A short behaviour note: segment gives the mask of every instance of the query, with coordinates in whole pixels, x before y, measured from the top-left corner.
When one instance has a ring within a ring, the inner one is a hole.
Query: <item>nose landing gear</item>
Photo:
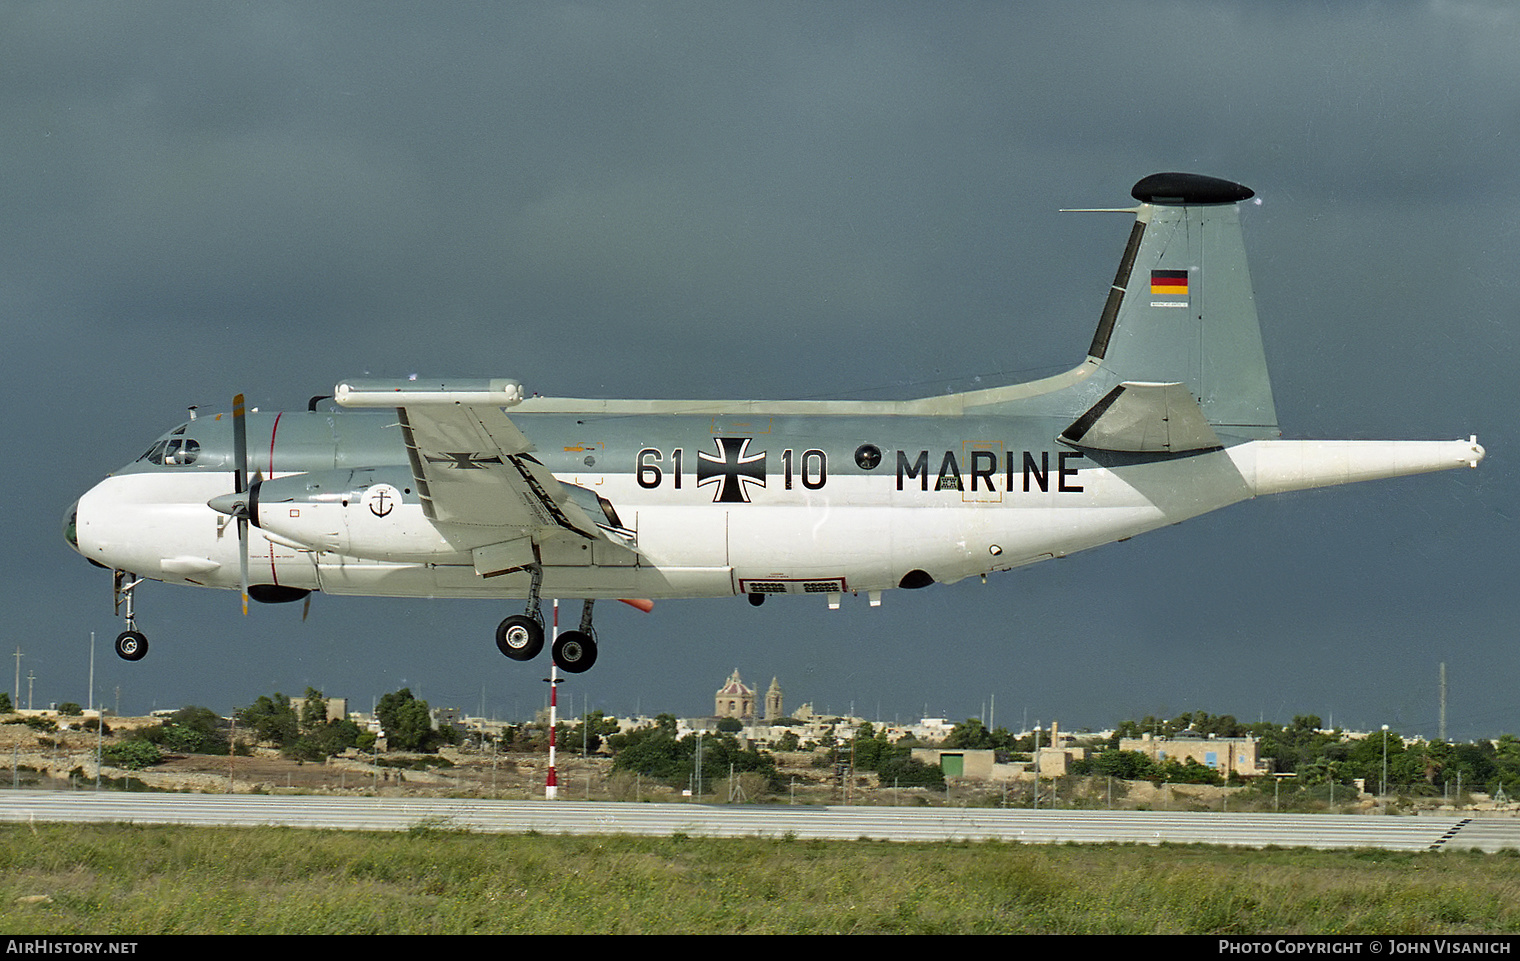
[[[113,574],[114,607],[117,614],[124,613],[126,628],[115,640],[115,650],[118,656],[125,660],[134,661],[142,659],[148,651],[148,642],[146,636],[136,629],[134,603],[135,589],[143,582],[133,574],[116,569]]]

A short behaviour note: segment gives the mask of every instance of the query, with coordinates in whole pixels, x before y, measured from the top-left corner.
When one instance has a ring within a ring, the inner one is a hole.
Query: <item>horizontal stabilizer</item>
[[[1061,439],[1075,446],[1099,450],[1144,453],[1175,453],[1217,449],[1222,446],[1197,402],[1183,383],[1166,384],[1125,382],[1114,388],[1061,434]]]

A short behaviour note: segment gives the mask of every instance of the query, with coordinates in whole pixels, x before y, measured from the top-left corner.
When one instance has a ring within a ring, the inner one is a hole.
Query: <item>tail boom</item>
[[[1474,435],[1467,440],[1441,441],[1334,441],[1276,440],[1254,441],[1228,448],[1228,452],[1254,496],[1467,467],[1475,468],[1486,454]]]

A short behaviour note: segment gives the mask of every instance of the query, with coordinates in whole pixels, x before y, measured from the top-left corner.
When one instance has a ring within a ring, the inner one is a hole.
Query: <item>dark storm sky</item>
[[[1057,213],[1062,206],[1127,206],[1132,182],[1157,170],[1196,170],[1254,187],[1245,232],[1285,436],[1448,440],[1476,433],[1490,453],[1482,468],[1255,501],[1132,541],[1017,572],[828,611],[822,600],[661,602],[652,615],[603,604],[600,664],[565,687],[576,708],[699,714],[735,666],[758,688],[779,675],[789,704],[897,718],[980,715],[995,696],[997,724],[1104,728],[1128,716],[1195,709],[1280,720],[1311,711],[1343,725],[1435,734],[1437,664],[1448,663],[1454,737],[1518,731],[1515,416],[1520,10],[1499,0],[1365,4],[1176,2],[1018,3],[0,3],[0,313],[8,332],[3,386],[6,431],[3,689],[11,690],[18,645],[38,703],[86,699],[89,632],[98,635],[97,698],[130,712],[197,702],[227,712],[263,693],[318,687],[361,705],[404,684],[435,704],[521,717],[544,700],[543,665],[513,665],[495,651],[490,632],[518,603],[317,598],[305,625],[297,605],[239,613],[235,594],[147,585],[138,597],[153,653],[134,666],[113,657],[109,578],[63,545],[59,518],[71,500],[182,419],[188,405],[222,409],[237,390],[262,409],[296,406],[352,376],[512,376],[546,396],[894,398],[1053,373],[1081,361],[1130,224],[1125,216]]]

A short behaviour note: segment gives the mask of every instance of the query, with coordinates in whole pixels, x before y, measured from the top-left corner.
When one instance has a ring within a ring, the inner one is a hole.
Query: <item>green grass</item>
[[[876,842],[467,834],[435,821],[402,833],[123,826],[0,826],[0,930],[13,934],[342,933],[1372,933],[1385,934],[1520,932],[1520,858],[1511,854],[1343,852],[1290,849],[1250,851],[1193,846],[1043,846],[1002,843],[899,844]]]

